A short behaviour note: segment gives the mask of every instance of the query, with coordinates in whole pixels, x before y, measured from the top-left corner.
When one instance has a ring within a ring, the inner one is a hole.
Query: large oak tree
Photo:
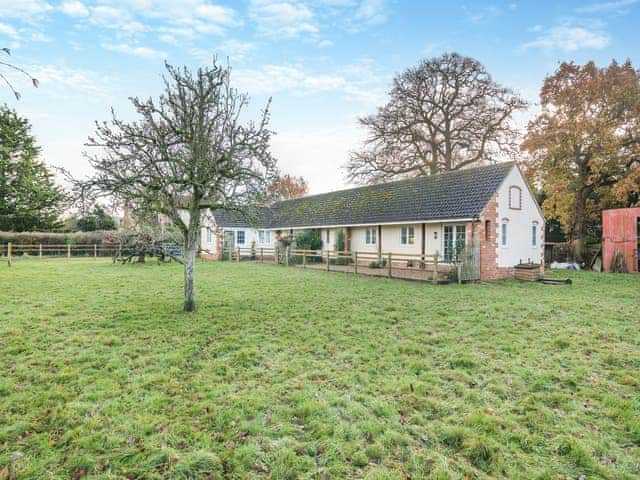
[[[182,232],[184,240],[184,310],[195,311],[195,264],[202,214],[205,208],[229,208],[250,219],[253,206],[265,201],[275,170],[275,161],[269,151],[271,132],[268,128],[268,104],[257,122],[244,119],[248,97],[230,86],[230,68],[221,66],[214,60],[212,67],[199,69],[194,73],[185,68],[180,69],[167,64],[164,93],[157,100],[130,98],[139,120],[127,123],[113,115],[112,121],[97,123],[96,135],[89,139],[88,145],[101,150],[90,159],[96,175],[85,185],[119,199],[125,204],[141,210],[153,210],[167,215]]]
[[[638,205],[640,186],[640,74],[628,60],[623,65],[614,61],[608,66],[600,69],[592,62],[582,65],[562,63],[554,74],[546,78],[540,93],[541,113],[529,124],[527,136],[522,146],[531,156],[528,171],[532,181],[541,187],[545,197],[542,207],[546,216],[559,219],[572,242],[577,260],[584,260],[584,247],[590,231],[597,231],[602,208]]]
[[[374,114],[359,119],[359,123],[368,130],[363,150],[353,153],[346,167],[349,179],[356,182],[373,183],[399,178],[429,175],[490,161],[515,151],[517,132],[512,122],[513,113],[526,108],[526,102],[509,89],[496,83],[481,63],[474,59],[453,53],[422,61],[417,67],[407,69],[394,79],[387,103]]]

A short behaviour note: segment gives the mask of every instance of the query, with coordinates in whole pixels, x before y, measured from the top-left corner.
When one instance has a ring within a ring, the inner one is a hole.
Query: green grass
[[[182,274],[179,265],[114,265],[105,261],[23,261],[0,269],[0,478],[164,478],[179,479],[212,478],[339,478],[400,479],[525,478],[529,479],[584,478],[632,479],[640,475],[640,276],[572,273],[573,286],[547,286],[509,281],[483,285],[441,286],[263,265],[200,262],[197,267],[199,312],[189,315],[181,314]]]

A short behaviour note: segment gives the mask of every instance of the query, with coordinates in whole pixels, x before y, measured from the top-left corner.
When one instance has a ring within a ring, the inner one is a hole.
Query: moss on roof
[[[261,218],[260,227],[286,229],[286,228],[385,223],[470,218],[479,215],[515,163],[509,162],[449,172],[428,177],[423,177],[314,195],[275,203],[271,208],[265,210]],[[233,221],[220,211],[215,211],[214,215],[218,224],[224,227],[250,226],[244,222]]]

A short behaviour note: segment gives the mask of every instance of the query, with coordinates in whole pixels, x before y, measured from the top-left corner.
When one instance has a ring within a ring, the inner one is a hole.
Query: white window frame
[[[415,225],[408,225],[401,227],[401,236],[400,243],[404,246],[408,246],[415,245]]]
[[[206,228],[206,242],[209,244],[213,243],[213,233],[212,229],[208,228]]]
[[[258,230],[258,243],[262,245],[267,245],[271,244],[271,231],[269,230]]]
[[[243,230],[237,230],[236,233],[236,245],[245,245],[246,239],[246,232]],[[242,243],[240,240],[240,234],[242,234]]]
[[[375,227],[370,227],[365,229],[365,244],[368,245],[376,245],[377,243],[377,228]]]
[[[331,244],[330,243],[330,234],[331,230],[327,228],[325,236],[327,245]]]
[[[532,225],[531,233],[532,237],[531,236],[532,243],[532,247],[537,247],[538,243],[538,237],[537,239],[538,233],[538,224],[534,222]]]
[[[450,225],[442,225],[442,248],[443,258],[445,263],[454,263],[458,261],[458,256],[460,252],[457,250],[460,233],[463,232],[464,238],[464,245],[466,246],[468,241],[466,228],[466,224],[454,224]],[[450,256],[447,250],[447,238],[446,231],[447,227],[451,227],[451,233],[450,246],[452,250]]]

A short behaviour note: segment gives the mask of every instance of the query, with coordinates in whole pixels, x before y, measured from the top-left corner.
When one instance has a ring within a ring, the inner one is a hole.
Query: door
[[[222,247],[224,252],[231,250],[233,250],[235,246],[235,236],[234,231],[224,231],[223,236],[223,243]]]
[[[465,247],[466,243],[466,226],[462,225],[446,225],[445,224],[443,234],[444,263],[457,263],[459,255],[461,254]]]

